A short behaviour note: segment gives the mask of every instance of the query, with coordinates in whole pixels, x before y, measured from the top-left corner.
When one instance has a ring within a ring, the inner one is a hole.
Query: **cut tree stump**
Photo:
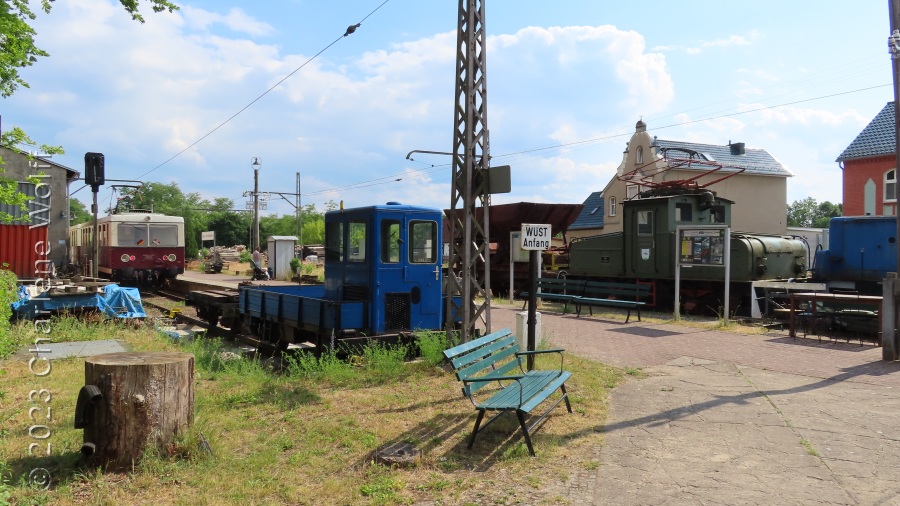
[[[194,398],[193,393],[194,358],[191,353],[169,352],[125,352],[100,355],[87,358],[85,362],[85,386],[80,394],[76,409],[75,426],[85,428],[82,451],[90,464],[122,469],[131,468],[149,448],[155,448],[165,454],[178,436],[186,431],[193,421]]]

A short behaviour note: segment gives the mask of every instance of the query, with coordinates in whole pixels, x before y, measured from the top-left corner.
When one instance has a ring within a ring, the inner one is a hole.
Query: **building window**
[[[626,200],[630,200],[636,198],[639,192],[639,186],[634,184],[627,184],[626,187]]]
[[[884,180],[884,202],[896,202],[897,199],[896,194],[896,169],[891,169],[885,173]]]
[[[609,198],[609,216],[612,217],[616,216],[617,212],[617,206],[616,197],[612,196],[610,197]]]
[[[643,150],[642,146],[638,146],[636,150],[636,155],[635,159],[637,165],[643,163]]]

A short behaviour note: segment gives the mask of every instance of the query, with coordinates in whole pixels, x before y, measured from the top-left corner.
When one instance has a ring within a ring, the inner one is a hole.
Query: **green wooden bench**
[[[504,329],[444,351],[444,355],[450,361],[458,379],[463,383],[462,392],[474,405],[478,413],[468,446],[471,450],[479,430],[507,412],[516,414],[530,455],[535,456],[530,435],[556,406],[564,400],[568,411],[572,411],[564,383],[572,373],[563,370],[563,349],[552,349],[530,352],[521,350],[509,329]],[[522,361],[524,356],[557,352],[560,358],[560,370],[538,370],[526,371]],[[552,395],[558,389],[562,395],[528,426],[525,417]],[[487,411],[498,411],[483,426],[482,421]]]
[[[596,306],[602,306],[627,309],[627,315],[625,323],[629,322],[632,310],[636,310],[638,321],[641,321],[640,309],[647,303],[639,299],[650,297],[652,290],[652,286],[648,284],[622,283],[614,282],[586,281],[580,296],[573,299],[573,303],[576,307],[576,316],[580,316],[582,308],[587,306],[592,316],[592,308]]]
[[[581,295],[586,281],[582,279],[552,278],[541,277],[536,280],[538,290],[536,296],[544,300],[555,301],[564,303],[563,312],[565,313],[569,303]],[[520,292],[519,297],[526,299],[522,309],[525,309],[529,296],[529,292]]]

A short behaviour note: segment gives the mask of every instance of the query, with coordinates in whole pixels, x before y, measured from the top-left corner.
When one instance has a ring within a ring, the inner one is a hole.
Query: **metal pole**
[[[895,168],[900,169],[900,59],[900,15],[900,0],[889,0],[889,9],[890,25],[889,50],[892,61],[894,101],[895,155]],[[898,358],[897,347],[897,317],[900,312],[900,303],[894,281],[884,283],[884,287],[895,287],[890,293],[884,289],[882,307],[883,316],[893,316],[889,319],[882,319],[882,346],[883,359],[892,361]],[[900,217],[897,217],[897,237],[900,237]],[[900,248],[897,248],[898,253],[896,269],[900,268]],[[890,310],[884,310],[889,303],[891,306]],[[888,276],[896,279],[896,272],[893,276]],[[898,214],[895,209],[895,217]]]
[[[297,176],[297,237],[300,241],[300,261],[303,262],[303,210],[300,206],[303,204],[300,198],[300,174],[298,171]]]
[[[254,172],[254,190],[253,194],[254,208],[254,228],[253,247],[261,248],[259,233],[259,199],[258,180],[258,176],[261,165],[259,158],[253,158],[252,165]]]
[[[98,275],[99,249],[98,244],[98,206],[97,199],[99,187],[98,185],[92,185],[93,195],[93,202],[92,206],[93,218],[92,247],[92,259],[91,276],[96,278]]]

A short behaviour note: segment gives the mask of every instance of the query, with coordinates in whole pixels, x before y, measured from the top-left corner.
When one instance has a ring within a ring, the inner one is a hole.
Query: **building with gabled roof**
[[[844,216],[885,215],[897,215],[897,200],[896,139],[894,102],[890,101],[836,159],[842,169],[843,192],[842,199]]]
[[[731,226],[734,231],[779,234],[785,234],[787,213],[787,178],[793,175],[788,169],[764,149],[746,148],[744,143],[729,143],[725,145],[716,145],[657,139],[647,132],[646,124],[642,120],[637,122],[635,132],[627,144],[620,164],[615,175],[601,192],[601,206],[605,212],[602,218],[602,234],[623,231],[621,205],[625,200],[640,198],[640,193],[657,185],[672,184],[677,181],[686,181],[712,190],[717,196],[733,201]],[[586,204],[584,212],[591,211]],[[600,233],[599,227],[594,233]]]
[[[0,147],[0,156],[4,160],[0,177],[18,182],[18,191],[34,198],[26,204],[27,209],[0,204],[0,210],[13,216],[16,221],[10,224],[0,224],[0,264],[4,263],[21,278],[35,278],[35,260],[50,261],[56,266],[62,265],[67,258],[69,184],[80,176],[79,172],[41,156],[35,156],[15,148]],[[28,181],[28,177],[41,175],[37,184]],[[28,241],[45,243],[43,245],[27,244]]]

